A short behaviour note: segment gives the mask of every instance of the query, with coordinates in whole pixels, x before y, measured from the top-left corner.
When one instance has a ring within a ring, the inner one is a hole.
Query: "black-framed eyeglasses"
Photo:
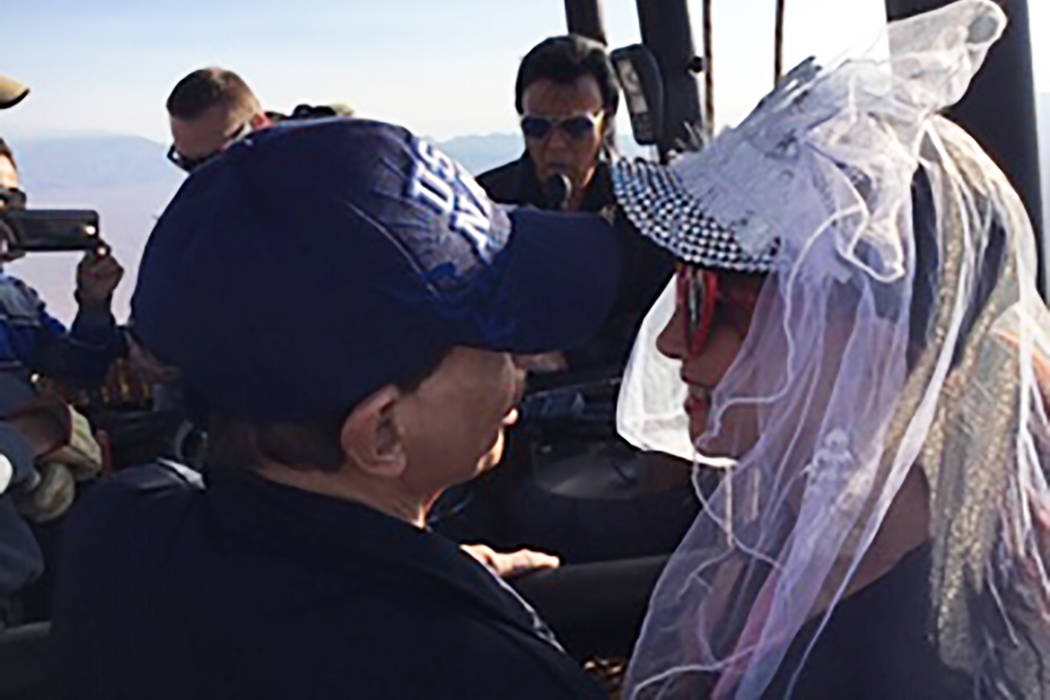
[[[191,173],[209,161],[217,156],[231,144],[248,136],[253,130],[250,122],[246,122],[230,136],[226,139],[221,147],[212,153],[193,158],[188,157],[178,152],[174,143],[169,148],[167,152],[167,159],[172,163],[187,173]]]
[[[553,128],[557,128],[573,140],[580,141],[592,135],[598,130],[603,115],[603,111],[593,114],[584,114],[561,118],[552,118],[530,115],[521,116],[520,125],[523,135],[529,139],[543,139],[550,133]]]

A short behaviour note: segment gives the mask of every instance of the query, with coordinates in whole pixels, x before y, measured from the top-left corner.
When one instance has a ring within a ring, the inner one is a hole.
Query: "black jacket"
[[[55,672],[64,698],[298,698],[604,698],[577,665],[535,631],[530,613],[486,570],[449,541],[358,505],[278,485],[247,473],[210,474],[206,490],[163,465],[129,469],[96,489],[78,507],[69,526],[53,627]]]
[[[571,370],[606,369],[623,369],[641,321],[665,285],[673,269],[673,259],[671,255],[637,232],[615,204],[608,162],[601,160],[582,202],[582,211],[603,213],[612,220],[622,248],[621,285],[616,302],[605,323],[592,340],[577,348],[566,349]],[[484,173],[476,179],[491,198],[498,203],[536,206],[540,208],[548,208],[543,191],[527,152],[517,160]]]

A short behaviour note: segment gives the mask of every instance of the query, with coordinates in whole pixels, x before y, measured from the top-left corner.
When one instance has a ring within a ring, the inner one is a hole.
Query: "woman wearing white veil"
[[[671,452],[727,472],[660,578],[629,669],[627,698],[731,697],[1041,697],[1050,695],[1050,549],[1046,546],[1050,428],[1038,379],[1050,351],[1050,318],[1036,291],[1034,237],[1025,210],[1004,176],[970,136],[937,113],[960,99],[1007,20],[990,0],[961,0],[949,7],[889,25],[890,60],[853,60],[827,72],[808,62],[794,69],[740,126],[726,131],[699,153],[684,153],[668,166],[623,163],[613,172],[617,199],[634,224],[680,259],[679,273],[642,325],[620,397],[620,433],[640,447]]]

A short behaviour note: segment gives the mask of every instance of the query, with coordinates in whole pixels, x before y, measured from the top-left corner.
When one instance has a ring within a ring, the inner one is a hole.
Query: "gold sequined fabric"
[[[1047,433],[1040,392],[1032,372],[1033,355],[1045,351],[1050,335],[1047,310],[1035,293],[1031,262],[1034,248],[1028,221],[1009,219],[1009,212],[1017,213],[1016,197],[1000,172],[969,138],[950,128],[952,136],[944,145],[974,197],[942,197],[953,208],[939,214],[946,219],[947,247],[990,245],[987,231],[971,230],[975,221],[984,221],[1001,234],[1003,251],[993,265],[986,265],[970,286],[970,299],[954,299],[953,308],[983,302],[969,331],[958,341],[961,352],[942,389],[937,415],[922,454],[931,488],[931,533],[934,544],[931,578],[934,636],[943,661],[978,678],[977,692],[988,697],[1040,698],[1050,694],[1050,641],[1044,600],[1048,590],[1044,561],[1049,552],[1040,551],[1031,511],[1045,498],[1044,462],[1034,447],[1033,438]],[[950,290],[960,275],[975,271],[947,267],[944,288]],[[974,299],[980,289],[987,299]]]

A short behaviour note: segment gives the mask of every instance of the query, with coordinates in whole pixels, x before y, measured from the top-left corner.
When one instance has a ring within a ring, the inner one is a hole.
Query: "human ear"
[[[359,469],[370,475],[387,478],[396,478],[401,476],[407,466],[407,459],[402,438],[402,431],[396,419],[395,407],[402,394],[395,386],[387,385],[369,396],[357,405],[344,422],[340,434],[340,440],[343,451]]]
[[[271,119],[262,113],[257,113],[250,118],[249,123],[252,130],[255,130],[272,125]]]

